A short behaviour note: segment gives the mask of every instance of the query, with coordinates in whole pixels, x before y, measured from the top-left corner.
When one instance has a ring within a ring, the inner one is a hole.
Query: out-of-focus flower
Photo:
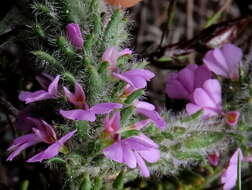
[[[66,26],[66,34],[68,38],[68,39],[73,46],[77,49],[82,49],[83,47],[84,40],[83,39],[81,31],[79,25],[74,23],[71,23]]]
[[[133,103],[136,108],[136,112],[145,116],[154,122],[160,129],[161,130],[165,130],[167,124],[163,118],[160,115],[156,110],[155,112],[155,107],[154,105],[144,101],[136,101]]]
[[[107,0],[105,1],[113,6],[121,7],[124,8],[128,8],[134,6],[141,1],[143,0]]]
[[[117,112],[110,118],[107,116],[104,121],[105,130],[105,134],[110,136],[115,142],[110,146],[104,149],[103,152],[106,157],[117,162],[126,164],[128,167],[133,168],[139,167],[141,171],[141,175],[145,177],[149,177],[150,175],[149,171],[146,165],[144,160],[145,160],[151,163],[157,162],[160,158],[159,146],[154,142],[143,134],[137,136],[133,136],[125,139],[121,139],[120,134],[120,112]],[[140,129],[148,124],[149,122],[148,120],[144,120],[133,125],[135,127],[131,129]]]
[[[166,87],[166,93],[170,98],[179,99],[192,100],[192,95],[195,89],[197,88],[201,88],[203,83],[207,80],[211,78],[211,73],[206,66],[202,65],[203,66],[198,66],[195,64],[189,64],[189,65],[177,73],[172,73],[168,75],[168,77]]]
[[[230,190],[235,186],[237,178],[238,160],[238,156],[239,156],[241,161],[243,160],[243,156],[242,151],[238,148],[232,156],[229,162],[229,164],[227,168],[225,170],[221,177],[221,183],[224,184],[223,189],[226,190]]]
[[[231,111],[224,114],[224,116],[225,120],[227,124],[233,127],[236,126],[239,120],[240,114],[240,112],[236,111]]]
[[[193,99],[192,103],[188,103],[186,106],[186,110],[189,115],[191,115],[201,110],[202,108],[203,112],[203,115],[201,115],[205,118],[220,114],[222,114],[222,106],[221,87],[219,81],[215,79],[210,79],[206,81],[205,81],[202,87],[203,88],[196,88],[194,92],[193,93]]]
[[[211,165],[216,166],[218,165],[220,157],[219,152],[214,152],[208,155],[208,160]]]
[[[117,47],[113,46],[111,47],[106,49],[102,57],[102,61],[104,62],[108,62],[109,64],[109,69],[114,72],[118,72],[118,68],[116,67],[117,63],[117,60],[121,57],[125,55],[131,55],[132,53],[133,52],[129,49],[125,49],[121,51],[118,50]]]
[[[42,142],[49,144],[50,144],[54,143],[57,139],[56,134],[53,128],[47,123],[45,121],[29,117],[27,119],[31,121],[35,127],[31,129],[33,130],[33,132],[29,134],[16,138],[13,143],[7,150],[11,153],[7,159],[8,160],[10,161],[19,154],[20,154],[20,152],[29,147]]]
[[[52,144],[45,150],[39,153],[27,160],[27,162],[42,162],[43,160],[52,158],[58,155],[60,151],[60,149],[64,146],[65,142],[69,140],[76,132],[78,130],[73,130],[62,137],[58,140],[56,141]]]
[[[155,75],[155,74],[148,70],[144,69],[132,69],[134,70],[127,71],[121,74],[117,73],[114,72],[113,75],[115,77],[126,82],[128,84],[126,87],[128,92],[131,93],[136,90],[139,89],[145,88],[147,85],[147,81],[150,81]]]
[[[103,103],[97,104],[90,108],[89,107],[86,101],[86,97],[84,91],[80,85],[81,84],[76,83],[75,86],[75,90],[74,94],[70,92],[67,88],[64,88],[65,94],[69,101],[70,102],[74,105],[82,109],[77,109],[65,111],[66,110],[60,110],[60,114],[64,117],[71,120],[84,120],[92,122],[96,120],[96,114],[103,114],[110,113],[113,109],[117,109],[122,108],[122,104],[114,103]]]
[[[22,91],[19,95],[19,98],[20,100],[25,102],[26,104],[43,100],[56,98],[58,93],[58,84],[60,77],[58,74],[53,81],[49,85],[47,90],[40,90],[33,92],[26,91]]]
[[[236,46],[232,44],[226,44],[221,48],[216,48],[212,50],[208,51],[203,60],[207,67],[213,72],[218,75],[220,75],[226,78],[230,78],[232,80],[239,80],[239,66],[242,59],[242,50]]]

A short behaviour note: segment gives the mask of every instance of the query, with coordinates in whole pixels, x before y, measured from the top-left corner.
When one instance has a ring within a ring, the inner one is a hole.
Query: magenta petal
[[[60,79],[60,75],[57,75],[50,85],[49,85],[48,89],[48,93],[53,96],[56,97],[58,93],[58,83]]]
[[[181,83],[181,82],[176,79],[174,80],[170,80],[167,82],[166,89],[166,93],[170,98],[179,99],[189,99],[190,97],[190,92],[188,91],[187,90]]]
[[[191,94],[194,88],[194,73],[189,69],[186,68],[182,70],[178,73],[178,80],[182,82],[183,85],[188,92],[190,92],[190,94]]]
[[[222,102],[221,91],[221,87],[219,81],[215,79],[210,79],[204,82],[203,87],[211,98],[215,103],[218,106],[220,106]]]
[[[139,169],[140,167],[140,172],[142,176],[146,177],[150,177],[150,173],[144,161],[141,156],[137,153],[135,151],[135,155],[137,162]]]
[[[97,104],[90,108],[90,112],[91,111],[96,114],[105,114],[110,112],[114,110],[112,109],[118,109],[122,108],[122,104],[114,103],[99,103],[101,104]]]
[[[30,92],[22,92],[20,93],[19,98],[20,100],[25,101],[26,104],[38,101],[49,99],[53,98],[53,96],[48,93],[49,92],[42,90],[38,90],[40,91]]]
[[[16,138],[12,144],[7,150],[7,151],[11,151],[13,150],[21,144],[31,141],[35,141],[33,140],[36,139],[36,135],[32,134],[29,134],[21,136],[17,138]]]
[[[238,155],[240,155],[240,160],[243,160],[243,156],[241,150],[239,149],[237,149],[235,153],[232,156],[229,162],[229,164],[227,168],[224,172],[221,177],[221,183],[223,183],[224,184],[223,189],[226,190],[230,190],[236,185],[237,175],[238,159]]]
[[[71,23],[66,26],[66,34],[68,38],[68,39],[71,43],[76,49],[82,49],[83,47],[84,40],[83,39],[81,31],[79,25],[74,23]]]
[[[43,160],[52,158],[58,155],[60,149],[64,144],[67,141],[72,137],[77,130],[75,130],[68,133],[62,137],[57,141],[51,145],[45,150],[37,154],[31,158],[26,161],[28,162],[42,162]]]
[[[54,78],[50,75],[46,73],[41,73],[40,75],[36,76],[36,79],[44,90],[47,90],[49,86],[53,79]]]
[[[138,130],[140,130],[144,127],[146,126],[151,122],[153,122],[149,119],[145,119],[147,120],[143,120],[138,122],[134,124],[134,128]]]
[[[133,136],[129,138],[123,140],[124,143],[128,145],[127,146],[131,148],[132,149],[139,151],[141,150],[145,150],[151,148],[157,148],[160,146],[157,144],[149,138],[143,134],[138,135],[140,136]]]
[[[138,151],[138,152],[144,160],[149,161],[147,162],[153,163],[157,162],[160,158],[160,151],[157,149],[152,148],[147,150],[142,151]]]
[[[137,164],[136,161],[135,155],[134,155],[133,151],[128,148],[127,149],[127,145],[123,147],[123,162],[130,168],[135,168]]]
[[[197,90],[196,88],[193,94],[193,98],[195,103],[203,108],[206,107],[215,108],[216,104],[215,103],[205,90],[201,88],[197,88]]]
[[[60,110],[60,114],[64,117],[71,120],[84,120],[92,122],[96,120],[96,118],[95,113],[89,110],[76,109],[74,110],[67,110],[69,111]]]
[[[188,115],[192,115],[197,112],[201,110],[202,108],[200,106],[190,103],[189,102],[186,106],[186,113],[187,111]]]
[[[122,163],[123,163],[123,151],[121,142],[119,141],[120,142],[115,142],[115,143],[108,147],[103,150],[103,154],[108,158],[117,162]]]
[[[203,60],[204,62],[208,68],[210,70],[215,73],[215,74],[225,76],[223,77],[228,77],[228,74],[226,69],[221,66],[218,62],[220,60],[216,60],[214,53],[214,50],[212,50],[208,52],[205,56]]]
[[[135,100],[134,105],[136,108],[140,108],[152,111],[155,110],[155,106],[154,105],[144,101],[136,101]]]
[[[152,72],[148,70],[144,69],[133,69],[131,70],[126,72],[125,71],[124,76],[130,77],[129,78],[133,76],[137,76],[141,77],[146,80],[148,81],[152,79],[154,76],[155,78],[155,74]]]
[[[154,111],[147,110],[145,109],[141,109],[137,108],[136,111],[137,113],[142,114],[147,117],[151,119],[160,129],[161,130],[165,130],[167,126],[167,124],[164,119],[160,116],[158,112]]]
[[[200,66],[195,70],[194,75],[195,76],[194,81],[194,88],[201,88],[204,82],[212,77],[212,73],[211,72],[207,67],[206,65],[202,65]]]

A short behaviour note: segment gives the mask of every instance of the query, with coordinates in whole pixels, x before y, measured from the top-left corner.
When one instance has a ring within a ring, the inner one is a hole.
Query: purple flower
[[[141,101],[136,101],[135,100],[134,105],[136,108],[136,112],[145,116],[154,122],[160,129],[161,130],[165,130],[167,124],[163,118],[160,115],[156,110],[155,112],[155,107],[154,105],[147,102]]]
[[[22,91],[19,95],[19,99],[22,101],[25,101],[26,104],[43,100],[56,98],[57,97],[58,89],[58,84],[60,77],[58,74],[53,81],[50,84],[47,90],[40,90],[33,92],[26,91]]]
[[[224,183],[223,190],[230,190],[235,186],[237,178],[238,160],[238,155],[240,155],[240,160],[244,160],[243,159],[242,151],[238,148],[232,156],[229,162],[229,164],[227,168],[225,170],[221,177],[221,182],[223,185]]]
[[[154,142],[143,134],[138,135],[140,136],[133,136],[126,139],[116,141],[115,143],[108,147],[103,150],[104,155],[108,158],[117,162],[126,164],[128,167],[133,168],[139,167],[142,175],[145,177],[149,177],[150,175],[149,171],[146,165],[144,159],[148,162],[153,163],[157,162],[160,158],[160,155],[159,146]]]
[[[131,92],[133,92],[135,90],[145,88],[147,85],[147,81],[150,81],[155,75],[155,74],[148,70],[142,69],[132,69],[134,70],[127,71],[121,74],[117,73],[114,72],[113,75],[115,77],[126,82],[129,86],[131,88]]]
[[[110,119],[108,115],[104,120],[105,132],[106,136],[110,136],[115,142],[110,146],[104,149],[103,152],[106,157],[117,162],[121,163],[125,163],[128,167],[133,168],[139,167],[143,176],[149,177],[149,171],[144,161],[145,160],[151,163],[157,162],[160,158],[160,151],[158,150],[159,146],[154,142],[143,134],[142,133],[138,136],[133,136],[125,139],[121,139],[120,134],[120,112],[116,112]],[[130,128],[138,130],[147,125],[151,121],[145,120],[136,123]]]
[[[240,114],[238,111],[231,111],[224,114],[224,116],[225,120],[228,125],[232,127],[236,126],[239,120]]]
[[[113,46],[111,47],[106,49],[102,57],[102,61],[104,62],[108,62],[110,64],[109,69],[112,71],[116,71],[114,72],[118,71],[117,66],[116,68],[117,62],[117,60],[122,56],[127,55],[131,55],[132,53],[133,52],[129,49],[128,48],[121,51],[118,50],[117,47]]]
[[[219,81],[214,79],[210,79],[206,81],[205,81],[202,87],[203,88],[196,88],[194,92],[193,91],[193,95],[192,99],[193,103],[188,103],[186,106],[186,110],[189,115],[191,115],[202,109],[203,109],[203,114],[202,116],[206,118],[209,117],[220,114],[222,114],[222,106],[221,87]]]
[[[96,120],[96,114],[103,114],[110,113],[113,109],[117,109],[122,108],[122,104],[114,103],[103,103],[97,104],[90,108],[86,102],[86,97],[84,92],[80,84],[76,83],[75,86],[75,91],[76,92],[72,93],[66,88],[64,88],[65,94],[69,101],[69,102],[82,109],[77,109],[65,111],[66,110],[60,110],[60,114],[64,117],[71,120],[84,120],[88,121],[93,122]]]
[[[82,49],[83,47],[84,40],[83,40],[81,32],[79,25],[74,23],[71,23],[66,26],[66,34],[68,38],[68,39],[73,46],[77,49]]]
[[[212,50],[208,51],[203,60],[207,67],[213,72],[218,75],[220,75],[226,78],[230,78],[233,80],[239,80],[239,66],[242,59],[242,50],[236,46],[232,44],[226,44],[221,48],[216,48]]]
[[[214,152],[208,155],[208,160],[211,165],[216,166],[218,165],[220,156],[219,153],[220,152]]]
[[[192,99],[192,95],[195,89],[198,88],[202,87],[202,84],[207,80],[211,78],[211,73],[207,68],[206,66],[198,66],[195,64],[189,64],[189,65],[177,73],[173,73],[168,76],[166,87],[166,93],[170,98],[191,100]]]
[[[17,156],[20,152],[29,147],[42,142],[49,144],[50,144],[54,143],[57,139],[56,134],[53,128],[48,124],[45,121],[29,117],[28,119],[32,122],[35,127],[33,128],[32,129],[33,132],[31,133],[17,138],[13,143],[7,150],[11,153],[7,159],[9,161],[13,160],[13,158]]]
[[[76,132],[78,130],[74,130],[68,133],[52,144],[45,150],[37,154],[31,158],[26,161],[29,162],[42,162],[43,160],[52,158],[58,155],[60,151],[60,150],[64,145],[64,143],[70,139]]]

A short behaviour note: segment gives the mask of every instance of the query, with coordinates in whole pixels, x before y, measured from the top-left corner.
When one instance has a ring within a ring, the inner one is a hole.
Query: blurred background
[[[39,71],[30,64],[33,60],[28,48],[22,39],[23,33],[29,26],[33,17],[30,5],[33,1],[25,0],[9,0],[1,3],[0,10],[0,190],[19,189],[25,190],[28,183],[30,184],[28,189],[45,190],[51,189],[54,190],[62,189],[62,186],[64,178],[59,171],[54,171],[42,164],[25,164],[25,155],[18,156],[20,157],[11,163],[6,161],[7,154],[6,149],[17,135],[19,132],[15,127],[17,113],[25,107],[17,98],[20,91],[26,85],[30,85],[33,90],[40,86],[33,80]],[[164,47],[176,43],[186,42],[195,37],[200,35],[205,26],[214,15],[219,14],[214,23],[225,22],[252,14],[252,0],[187,0],[144,0],[136,6],[127,10],[127,14],[132,21],[130,25],[131,38],[130,42],[127,46],[133,48],[139,59],[150,59],[152,53],[158,51],[160,47]],[[171,66],[168,62],[161,65],[152,60],[150,67],[157,75],[150,85],[148,94],[150,101],[161,108],[167,103],[167,99],[164,94],[165,82],[167,73],[180,68],[180,66]],[[145,182],[140,179],[126,185],[135,189],[165,189],[158,184],[167,183],[166,189],[179,189],[179,178],[167,176],[161,179],[157,179]],[[252,29],[251,24],[246,27],[241,32],[233,41],[244,50],[247,60],[252,60]],[[193,52],[185,62],[193,62],[200,59],[200,55],[197,55],[197,52]],[[244,188],[251,189],[250,183],[252,176],[248,174],[248,177],[244,181]],[[221,189],[217,181],[209,189]],[[205,174],[200,167],[195,169],[195,173]],[[195,183],[200,183],[201,176],[195,176]],[[185,171],[180,178],[184,175],[193,175],[189,171]],[[192,185],[189,184],[188,189],[194,189]]]

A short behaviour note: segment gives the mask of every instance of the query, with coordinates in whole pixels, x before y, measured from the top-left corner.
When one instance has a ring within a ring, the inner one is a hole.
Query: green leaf
[[[65,161],[62,159],[58,157],[54,157],[54,158],[48,160],[47,162],[50,164],[50,163],[62,165],[65,165]]]
[[[171,154],[175,157],[177,158],[175,159],[182,160],[187,160],[191,159],[196,160],[202,160],[203,158],[199,153],[195,152],[183,152],[179,150],[177,151],[172,151]]]
[[[91,190],[100,190],[102,188],[103,182],[103,178],[101,176],[97,176],[95,179],[93,189]]]
[[[208,147],[217,143],[223,139],[224,138],[224,134],[220,132],[204,131],[205,132],[195,131],[191,133],[190,133],[188,137],[183,141],[183,147],[186,149],[199,149],[203,148]]]
[[[198,111],[192,115],[188,117],[184,118],[183,118],[181,122],[189,122],[195,120],[199,118],[203,112],[202,108],[201,110]]]
[[[129,95],[125,101],[126,104],[129,104],[134,103],[132,102],[141,96],[144,95],[144,90],[140,89],[140,90],[135,91],[130,95]]]
[[[83,179],[82,184],[80,190],[91,190],[92,186],[92,184],[90,180],[89,174],[86,172],[83,174]]]
[[[122,170],[116,178],[113,184],[113,188],[117,189],[115,190],[119,190],[123,189],[124,183],[124,179],[123,181],[124,177],[123,171]]]
[[[21,190],[28,190],[29,185],[29,181],[28,180],[24,180],[22,183],[21,188]]]
[[[130,117],[133,115],[134,111],[134,107],[132,106],[128,106],[130,107],[123,108],[121,111],[121,123],[122,125],[126,125]]]
[[[124,132],[120,133],[122,137],[123,138],[127,138],[133,136],[137,136],[141,133],[140,132],[139,130],[129,130],[125,131],[122,131]]]
[[[89,123],[86,121],[78,121],[75,126],[76,127],[78,131],[78,135],[83,138],[87,137],[89,128]]]
[[[242,182],[241,184],[241,156],[239,152],[238,155],[238,161],[237,176],[237,184],[236,187],[237,185],[236,189],[238,190],[241,190],[242,189],[241,186]]]

